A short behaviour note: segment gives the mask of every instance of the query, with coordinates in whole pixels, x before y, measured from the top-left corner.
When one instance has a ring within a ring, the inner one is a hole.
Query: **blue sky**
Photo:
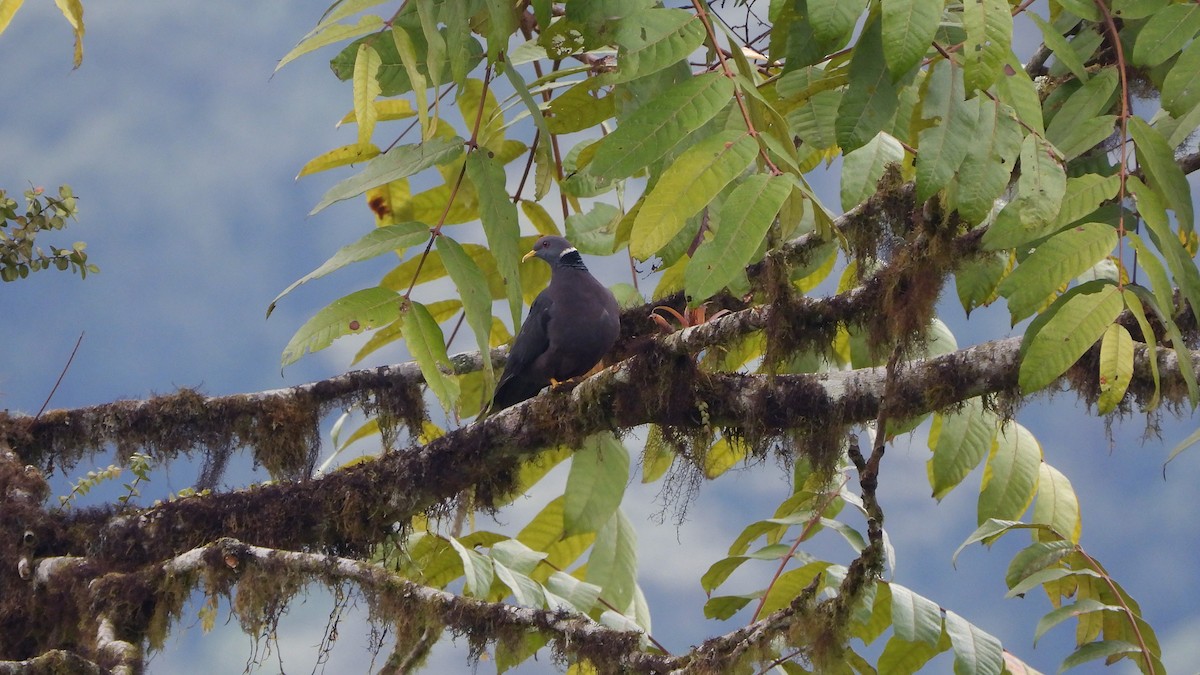
[[[353,140],[354,130],[333,128],[350,106],[349,89],[327,70],[328,50],[297,60],[272,77],[276,61],[315,23],[325,3],[302,7],[280,0],[186,5],[117,0],[86,3],[85,64],[71,72],[71,33],[52,3],[27,3],[0,41],[3,95],[0,99],[0,185],[16,196],[28,185],[71,184],[80,199],[80,221],[49,241],[62,245],[82,238],[101,273],[86,280],[48,271],[0,288],[0,345],[0,408],[33,412],[41,406],[81,331],[84,342],[51,405],[73,407],[194,387],[215,395],[282,387],[346,371],[356,343],[348,340],[279,372],[279,353],[296,328],[316,310],[345,293],[373,284],[390,265],[384,260],[364,263],[298,289],[265,321],[265,307],[279,291],[371,227],[370,215],[355,201],[338,204],[311,218],[305,216],[338,174],[293,180],[305,160]],[[1162,641],[1169,669],[1190,673],[1200,661],[1196,550],[1200,550],[1200,523],[1193,517],[1200,478],[1200,454],[1184,454],[1161,476],[1164,455],[1193,425],[1191,418],[1164,417],[1160,434],[1143,440],[1145,417],[1135,414],[1106,428],[1068,394],[1038,396],[1017,414],[1044,445],[1047,460],[1069,476],[1084,503],[1084,544],[1136,598]],[[1008,648],[1043,671],[1053,672],[1067,652],[1073,628],[1059,627],[1033,649],[1033,626],[1050,607],[1040,596],[1004,601],[1003,569],[1023,541],[1004,541],[990,551],[972,547],[951,567],[949,554],[973,530],[978,471],[940,505],[928,497],[924,427],[887,453],[880,492],[898,561],[895,579],[943,603],[1002,639]],[[625,508],[639,528],[643,579],[661,639],[677,651],[739,624],[704,621],[699,576],[748,522],[767,516],[787,494],[786,473],[770,462],[703,486],[683,525],[656,522],[658,486],[631,485]],[[222,622],[213,634],[177,636],[151,664],[151,672],[200,672],[199,654],[237,672],[250,654],[250,640]],[[330,605],[318,592],[284,619],[285,667],[307,671]],[[950,292],[942,314],[963,344],[1009,334],[1004,307],[978,312],[966,323]],[[330,666],[362,671],[365,638],[361,612],[347,619]],[[493,526],[515,529],[548,500],[566,477],[562,471]],[[150,488],[176,491],[194,481],[194,467],[175,467]],[[762,585],[772,570],[762,567],[735,576],[727,590],[740,593]],[[463,655],[442,649],[431,672],[467,672]],[[629,280],[625,266],[588,259],[609,284]],[[832,537],[818,552],[847,560],[848,550]],[[400,361],[404,352],[383,350],[367,364]],[[835,184],[820,179],[828,205],[837,205]],[[528,672],[549,669],[545,657]]]

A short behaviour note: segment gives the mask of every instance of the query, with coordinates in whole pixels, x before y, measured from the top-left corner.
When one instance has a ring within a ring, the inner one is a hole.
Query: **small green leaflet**
[[[1030,574],[1016,582],[1005,594],[1006,599],[1022,597],[1031,590],[1040,586],[1046,589],[1048,593],[1053,593],[1051,585],[1057,585],[1061,580],[1071,576],[1090,576],[1098,574],[1091,569],[1075,570],[1059,566],[1052,566]],[[1057,535],[1046,527],[1041,527],[1033,531],[1034,536],[1050,537],[1054,541],[1061,543],[1070,544],[1060,539]]]
[[[946,609],[945,618],[945,627],[950,639],[955,656],[954,673],[971,673],[977,675],[1000,675],[1005,671],[1002,646],[997,638],[979,628],[954,612]]]
[[[614,252],[617,227],[625,215],[614,205],[597,201],[587,213],[574,213],[568,216],[564,224],[566,232],[566,236],[581,253],[591,255],[609,255]]]
[[[316,352],[329,346],[336,338],[353,333],[359,333],[394,321],[400,314],[401,295],[382,287],[374,287],[358,291],[333,302],[303,324],[287,344],[282,355],[282,366],[285,367],[296,361],[307,352]]]
[[[1042,449],[1034,436],[1024,427],[1014,422],[1004,424],[994,440],[985,468],[978,500],[978,522],[982,524],[992,519],[1014,520],[1020,517],[1030,505],[1036,493],[1042,456]]]
[[[406,310],[402,312],[402,329],[408,349],[417,362],[426,382],[437,397],[444,410],[452,410],[457,402],[460,391],[458,382],[440,369],[444,368],[448,373],[452,366],[447,355],[443,333],[425,305],[411,300]]]
[[[360,362],[367,356],[381,348],[402,338],[402,322],[398,319],[391,323],[375,330],[368,339],[355,354],[351,362],[352,366]],[[460,300],[455,299],[432,302],[428,307],[435,320],[441,321],[447,320],[461,309],[462,304]]]
[[[425,70],[428,77],[428,86],[436,90],[440,85],[440,74],[445,68],[447,52],[446,42],[437,27],[439,20],[435,13],[436,7],[431,3],[415,3],[421,31],[426,41],[426,48],[423,53],[425,60]],[[458,5],[458,3],[446,3]]]
[[[588,561],[585,581],[601,587],[603,598],[611,605],[623,609],[629,607],[634,597],[637,575],[637,551],[636,532],[632,524],[618,508],[598,532]]]
[[[988,89],[1002,74],[1002,68],[1010,53],[1013,29],[1013,18],[1007,0],[966,0],[963,4],[963,27],[966,32],[966,40],[962,51],[966,90],[970,92]]]
[[[942,633],[943,639],[933,646],[923,641],[910,641],[893,634],[889,639],[877,660],[877,672],[887,673],[891,675],[912,675],[919,672],[931,659],[949,648],[949,637]],[[868,669],[858,672],[870,672]]]
[[[961,543],[952,556],[951,561],[952,565],[956,565],[957,558],[967,547],[975,543],[981,543],[989,547],[998,539],[1011,531],[1024,529],[1035,530],[1045,530],[1048,526],[1030,524],[1015,520],[1006,520],[991,518],[984,522],[965,540]]]
[[[545,551],[555,542],[563,538],[563,507],[564,497],[560,496],[550,501],[518,534],[516,539],[531,549]]]
[[[1047,536],[1064,536],[1068,543],[1074,545],[1078,543],[1081,536],[1082,524],[1078,498],[1068,478],[1058,470],[1046,462],[1041,462],[1039,469],[1038,491],[1033,511],[1032,522],[1049,525],[1058,535],[1043,534]]]
[[[1054,221],[1060,208],[1066,185],[1066,175],[1056,150],[1037,134],[1029,134],[1024,139],[1021,149],[1021,172],[1018,183],[1017,209],[1022,226],[1030,230],[1037,230]]]
[[[1080,56],[1076,53],[1072,46],[1058,30],[1035,13],[1027,13],[1041,31],[1046,46],[1050,48],[1056,58],[1076,76],[1081,82],[1085,82],[1089,79],[1089,75]]]
[[[492,560],[496,576],[512,592],[514,600],[517,605],[535,608],[543,608],[546,604],[546,599],[542,586],[528,576],[509,567],[498,560]]]
[[[859,17],[867,5],[866,0],[808,0],[808,6],[809,20],[815,37],[821,42],[835,44],[842,41],[846,35],[852,31]]]
[[[845,572],[844,568],[834,570],[829,568],[836,567],[831,563],[823,561],[813,561],[799,568],[785,572],[778,577],[766,592],[767,594],[759,612],[758,618],[763,618],[774,612],[790,605],[795,598],[801,595],[810,584],[828,570],[832,573],[837,572]],[[828,576],[817,584],[829,583]]]
[[[363,171],[338,183],[329,189],[309,215],[316,214],[331,204],[360,195],[372,188],[412,175],[438,164],[443,164],[458,158],[463,150],[463,139],[456,137],[435,137],[421,143],[394,147],[384,154],[371,160]]]
[[[357,141],[359,145],[365,145],[370,143],[378,115],[374,102],[381,90],[377,77],[381,62],[378,52],[365,42],[358,47],[354,70],[353,83],[353,95],[354,109],[357,126]]]
[[[922,119],[933,123],[918,133],[919,152],[916,159],[916,202],[923,203],[943,188],[956,174],[972,143],[976,142],[975,129],[978,112],[978,102],[967,105],[963,88],[963,70],[950,61],[938,61],[927,79],[927,86],[921,113]]]
[[[391,34],[394,45],[402,67],[408,78],[416,101],[416,109],[421,130],[421,137],[423,141],[428,141],[432,137],[433,127],[429,122],[428,89],[426,78],[419,70],[419,62],[413,36],[401,25],[393,24]]]
[[[303,39],[279,61],[275,69],[276,72],[289,62],[305,54],[325,46],[377,31],[386,28],[382,17],[371,15],[367,15],[360,18],[355,25],[341,24],[335,24],[321,25]]]
[[[932,496],[939,501],[963,480],[988,454],[997,430],[997,420],[995,414],[986,408],[979,398],[972,398],[955,411],[942,413],[935,416],[928,438],[928,444],[933,454],[927,462],[927,473],[933,492]]]
[[[616,25],[614,41],[618,46],[617,71],[602,75],[593,83],[593,87],[604,86],[625,82],[659,71],[681,61],[699,48],[705,37],[705,28],[695,12],[669,8],[652,7],[643,9],[621,19]]]
[[[565,534],[570,535],[597,531],[612,518],[620,504],[629,478],[630,457],[625,447],[610,431],[586,437],[581,448],[573,454],[571,468],[566,485],[563,517]]]
[[[1159,65],[1178,53],[1200,30],[1200,7],[1194,3],[1172,4],[1154,13],[1141,28],[1135,39],[1131,56],[1131,63],[1136,66],[1149,68]]]
[[[1120,185],[1120,177],[1116,174],[1105,176],[1090,173],[1068,178],[1060,209],[1055,221],[1055,227],[1062,227],[1075,222],[1093,213],[1106,201],[1116,196]]]
[[[840,103],[842,99],[842,90],[835,89],[819,91],[803,99],[800,105],[787,112],[787,127],[793,129],[797,138],[814,148],[823,149],[834,147],[837,143],[835,127]],[[797,73],[803,71],[791,71]]]
[[[1200,305],[1200,272],[1193,260],[1192,255],[1182,244],[1179,237],[1170,229],[1165,210],[1158,193],[1150,189],[1135,177],[1130,177],[1127,182],[1130,190],[1135,196],[1138,210],[1147,226],[1151,238],[1174,277],[1174,281],[1195,313]],[[1164,283],[1161,288],[1155,285],[1155,294],[1162,310],[1169,312],[1174,305],[1170,285]],[[1182,363],[1188,360],[1185,347],[1179,355]],[[1194,380],[1190,370],[1185,368],[1183,377]],[[1168,328],[1175,325],[1173,321],[1166,321]],[[1173,343],[1179,348],[1183,343],[1177,340]],[[1189,383],[1190,390],[1195,388]]]
[[[1068,540],[1062,539],[1045,530],[1034,530],[1035,534],[1045,534],[1053,538],[1043,541],[1037,541],[1018,552],[1011,560],[1005,575],[1005,582],[1009,589],[1017,588],[1032,575],[1041,573],[1058,566],[1062,560],[1077,550],[1075,544]]]
[[[996,290],[1000,281],[1009,272],[1011,254],[1005,251],[997,251],[962,265],[955,273],[956,292],[968,317],[975,308],[989,305],[999,297]]]
[[[932,601],[896,583],[889,583],[892,594],[892,619],[895,636],[911,642],[920,641],[935,647],[941,638],[943,626],[940,607]]]
[[[874,20],[867,25],[853,54],[849,67],[849,83],[840,103],[836,123],[837,140],[844,152],[850,152],[866,144],[880,131],[890,127],[900,102],[900,91],[885,63],[882,44],[880,21]]]
[[[944,4],[942,0],[897,0],[882,3],[882,36],[884,59],[895,81],[914,67],[929,50],[940,21]]]
[[[1140,653],[1140,649],[1134,644],[1119,640],[1102,640],[1084,644],[1064,660],[1059,669],[1059,673],[1093,660],[1109,658],[1124,655],[1132,656]],[[1165,672],[1159,670],[1155,672]]]
[[[1109,255],[1119,242],[1116,229],[1105,223],[1086,223],[1062,232],[1043,242],[999,284],[998,293],[1007,298],[1013,325],[1037,311],[1058,289]]]
[[[630,252],[638,259],[647,260],[668,243],[683,227],[687,220],[704,208],[722,189],[746,169],[753,161],[758,151],[758,143],[744,131],[727,131],[704,140],[685,151],[664,172],[652,191],[646,197],[634,222],[630,237]]]
[[[511,2],[504,0],[485,0],[488,9],[486,25],[488,29],[487,36],[487,51],[489,63],[496,63],[503,52],[507,50],[510,36],[516,29],[516,14],[514,6]]]
[[[575,611],[586,614],[594,608],[598,601],[601,589],[595,585],[584,582],[567,573],[555,570],[549,577],[545,584],[545,590],[549,592],[547,598],[548,602],[552,595],[564,599]]]
[[[1139,166],[1145,170],[1148,185],[1155,189],[1175,213],[1181,231],[1191,233],[1194,229],[1194,211],[1188,181],[1182,170],[1174,159],[1174,154],[1163,136],[1137,116],[1129,118],[1128,127],[1136,149]]]
[[[792,180],[786,176],[770,176],[766,174],[756,174],[746,179],[729,194],[721,208],[720,226],[712,240],[704,243],[697,249],[685,272],[685,285],[692,305],[696,306],[729,284],[750,262],[787,197],[792,193]]]
[[[735,466],[745,458],[747,451],[745,444],[732,441],[726,437],[720,437],[704,455],[703,469],[705,477],[711,481]]]
[[[1059,4],[1066,10],[1074,15],[1087,20],[1099,23],[1103,18],[1100,12],[1090,0],[1059,0]]]
[[[1025,71],[1022,64],[1014,55],[1010,53],[1008,63],[996,85],[999,101],[1010,106],[1016,111],[1017,119],[1037,133],[1043,133],[1044,127],[1041,103],[1037,87]]]
[[[642,458],[642,483],[649,483],[660,479],[672,465],[675,457],[674,452],[666,445],[660,426],[651,424],[647,433],[647,438]]]
[[[373,230],[356,242],[343,247],[319,267],[290,285],[273,299],[267,310],[267,318],[271,315],[278,301],[301,284],[322,277],[347,265],[376,257],[392,251],[404,250],[426,239],[429,235],[428,226],[419,222],[406,222],[377,228]]]
[[[520,274],[521,253],[519,244],[520,232],[516,207],[506,192],[504,167],[485,152],[471,152],[466,161],[466,173],[478,192],[480,217],[487,240],[503,283],[513,322],[514,332],[521,324],[522,300]]]
[[[1200,78],[1195,76],[1200,70],[1200,41],[1194,41],[1184,49],[1165,78],[1162,86],[1161,101],[1163,108],[1177,118],[1181,118],[1200,104]],[[1195,125],[1188,125],[1187,130],[1192,130]],[[1175,144],[1168,143],[1173,147]]]
[[[1034,635],[1034,645],[1052,628],[1065,620],[1078,617],[1083,614],[1101,611],[1121,612],[1120,606],[1108,605],[1091,598],[1082,598],[1075,603],[1062,606],[1048,613],[1039,620]]]
[[[904,150],[899,141],[889,134],[881,131],[867,144],[843,156],[840,197],[843,210],[847,211],[865,201],[877,191],[877,184],[889,164],[903,162]]]
[[[548,110],[550,114],[546,119],[549,129],[556,134],[563,134],[581,131],[598,125],[615,114],[614,96],[610,95],[597,97],[590,79],[576,84],[554,98],[549,105]]]
[[[1022,142],[1022,131],[1016,119],[1013,109],[1004,104],[978,97],[967,102],[975,102],[978,114],[974,125],[974,135],[968,146],[966,157],[959,167],[956,176],[957,191],[953,194],[960,215],[970,223],[981,223],[991,212],[996,199],[1003,194],[1011,177]]]
[[[1046,139],[1059,148],[1071,131],[1085,121],[1109,112],[1115,99],[1119,78],[1115,66],[1102,69],[1081,87],[1069,96],[1059,109],[1046,129]]]
[[[1120,313],[1124,305],[1122,296],[1115,285],[1106,281],[1091,281],[1071,289],[1032,322],[1026,332],[1022,347],[1022,355],[1018,380],[1022,392],[1029,393],[1045,388],[1063,374],[1093,345],[1101,338],[1104,332]]]
[[[1142,406],[1147,412],[1155,409],[1159,403],[1161,391],[1160,375],[1158,368],[1156,339],[1149,337],[1142,340],[1147,349],[1147,360],[1149,364],[1154,390],[1152,398]],[[1130,289],[1131,283],[1123,291],[1123,296],[1127,309],[1135,318],[1142,336],[1150,336],[1154,335],[1140,297]],[[1152,255],[1147,251],[1143,250],[1141,256]]]
[[[1101,342],[1101,347],[1099,371],[1100,394],[1097,401],[1097,410],[1102,415],[1114,411],[1124,397],[1133,374],[1134,346],[1132,337],[1126,328],[1118,323],[1114,323],[1106,330]]]
[[[1179,371],[1183,378],[1187,387],[1190,401],[1194,407],[1200,399],[1200,392],[1198,388],[1190,352],[1178,326],[1169,313],[1164,311],[1155,298],[1157,291],[1153,295],[1145,289],[1131,284],[1125,288],[1134,292],[1143,305],[1151,309],[1166,329],[1168,339],[1180,363]],[[1170,297],[1170,286],[1165,294]]]
[[[489,339],[492,319],[491,307],[492,303],[487,277],[458,243],[445,234],[436,237],[436,247],[449,274],[462,300],[466,320],[476,338],[476,343],[480,353],[486,356],[490,351]],[[483,358],[485,393],[491,391],[495,378],[490,358]]]
[[[729,104],[733,96],[733,83],[716,72],[691,78],[666,90],[621,122],[616,129],[595,145],[595,154],[584,170],[588,175],[610,179],[618,179],[630,176],[669,153],[679,142],[704,125]]]
[[[465,580],[465,595],[478,598],[486,598],[490,590],[494,576],[492,560],[472,549],[465,546],[453,537],[448,537],[448,541],[459,556],[462,563]]]
[[[1060,144],[1054,144],[1064,161],[1069,161],[1091,150],[1108,138],[1112,136],[1118,118],[1114,115],[1101,115],[1082,120],[1071,126]]]

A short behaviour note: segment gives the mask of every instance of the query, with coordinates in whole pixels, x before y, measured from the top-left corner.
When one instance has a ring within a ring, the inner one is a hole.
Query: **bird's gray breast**
[[[603,357],[616,341],[619,333],[619,318],[617,306],[611,292],[586,272],[574,276],[565,284],[554,284],[551,289],[555,310],[547,325],[548,349],[538,358],[540,370],[557,380],[563,380],[585,374]]]

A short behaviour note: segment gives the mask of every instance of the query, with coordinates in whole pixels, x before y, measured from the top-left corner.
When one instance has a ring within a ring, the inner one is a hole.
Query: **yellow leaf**
[[[376,112],[377,121],[392,121],[412,117],[416,115],[410,103],[405,99],[384,99],[374,101],[373,105]],[[357,123],[355,111],[351,110],[337,123],[339,127],[346,124]]]
[[[1127,329],[1118,323],[1113,323],[1106,329],[1101,341],[1099,369],[1099,381],[1100,393],[1097,403],[1098,411],[1103,414],[1113,411],[1124,397],[1133,372],[1134,346],[1132,338]]]
[[[746,456],[747,449],[744,444],[732,441],[722,437],[710,448],[704,459],[704,472],[707,479],[714,479],[732,468]]]
[[[296,179],[318,172],[370,159],[380,154],[379,148],[372,144],[361,145],[357,143],[351,145],[343,146],[327,152],[314,158],[305,164],[297,175]]]
[[[80,0],[55,0],[56,4],[72,27],[75,36],[73,68],[78,68],[82,62],[83,51],[82,42],[85,31],[83,16],[84,9]],[[4,13],[0,10],[0,16]]]
[[[3,33],[11,21],[13,17],[23,4],[24,0],[0,0],[0,33]]]
[[[376,76],[382,62],[379,53],[368,44],[364,43],[359,46],[355,62],[353,80],[353,94],[355,115],[358,122],[358,144],[362,146],[370,143],[377,118],[377,111],[373,102],[380,95],[381,87]]]
[[[376,227],[380,227],[414,220],[412,215],[411,192],[409,182],[405,177],[371,189],[366,192],[365,197],[368,205],[374,214]]]

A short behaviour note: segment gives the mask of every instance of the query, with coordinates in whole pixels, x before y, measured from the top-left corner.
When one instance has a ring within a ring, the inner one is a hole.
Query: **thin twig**
[[[808,540],[816,526],[820,522],[822,515],[846,485],[845,478],[838,489],[829,491],[818,509],[814,510],[812,517],[806,522],[804,528],[788,552],[782,559],[774,575],[762,595],[750,621],[751,625],[758,621],[771,589],[781,576],[787,564],[791,559],[801,543]]]
[[[403,295],[406,302],[411,298],[411,294],[417,282],[421,270],[432,249],[437,237],[439,236],[465,177],[467,162],[465,156],[463,163],[445,206],[435,226],[430,232],[430,238],[419,260],[409,287]],[[490,63],[486,68],[475,120],[470,139],[466,142],[467,148],[466,152],[468,156],[478,148],[478,137],[482,122],[483,111],[491,80],[492,70]]]
[[[82,331],[68,359],[46,399],[34,417],[34,420],[37,420],[45,410],[56,392],[70,366],[71,365],[84,336]]]
[[[1131,626],[1139,648],[1144,656],[1146,671],[1149,675],[1155,675],[1156,671],[1146,642],[1138,625],[1138,621],[1129,605],[1117,588],[1111,577],[1098,562],[1077,545],[1076,550],[1088,564],[1105,582],[1114,595],[1117,602],[1121,607]]]
[[[705,29],[710,43],[719,60],[721,68],[726,77],[732,80],[736,79],[732,70],[729,66],[725,55],[718,42],[710,18],[703,0],[692,0],[693,7]],[[757,141],[758,130],[756,130],[740,89],[735,82],[734,87],[734,96],[747,128],[747,132]],[[758,143],[759,153],[771,174],[777,176],[783,173],[772,161],[764,148]]]
[[[1119,191],[1117,204],[1124,204],[1127,188],[1126,184],[1129,173],[1127,152],[1128,140],[1128,120],[1131,115],[1129,106],[1130,98],[1123,47],[1112,16],[1103,0],[1093,0],[1102,15],[1106,31],[1115,51],[1121,90],[1120,132]],[[1125,238],[1125,208],[1120,208],[1118,214],[1118,261],[1123,267],[1123,246]],[[1135,251],[1132,279],[1135,284],[1137,277],[1137,260]],[[1124,288],[1119,274],[1117,280],[1118,289]]]

